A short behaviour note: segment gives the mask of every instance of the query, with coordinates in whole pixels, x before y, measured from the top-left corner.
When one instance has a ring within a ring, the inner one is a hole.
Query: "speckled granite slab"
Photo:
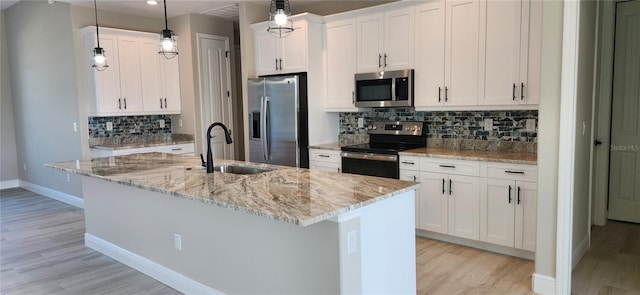
[[[359,144],[363,142],[348,142],[344,143],[340,142],[334,142],[332,143],[309,145],[308,148],[311,149],[316,149],[331,150],[340,151],[342,147],[346,146]]]
[[[481,151],[475,150],[460,150],[426,147],[428,148],[421,148],[405,151],[398,153],[402,156],[415,156],[432,157],[467,160],[497,162],[519,164],[537,165],[537,154],[530,153],[514,152]]]
[[[44,164],[52,168],[112,182],[200,202],[299,225],[306,226],[323,221],[347,212],[417,188],[419,184],[400,180],[329,172],[237,161],[220,160],[214,161],[215,165],[237,165],[272,168],[276,170],[252,175],[222,174],[218,172],[207,174],[198,157],[157,153],[133,154],[132,155],[93,159],[84,161],[72,161]]]
[[[90,148],[112,150],[137,148],[176,144],[193,143],[194,139],[193,135],[185,134],[151,134],[147,135],[140,135],[121,137],[110,137],[90,138],[89,143]]]

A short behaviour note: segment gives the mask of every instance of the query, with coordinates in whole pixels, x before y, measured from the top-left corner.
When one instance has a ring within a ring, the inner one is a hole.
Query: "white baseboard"
[[[74,206],[78,208],[84,209],[84,201],[82,198],[61,192],[35,184],[20,180],[19,182],[19,186],[30,191],[34,192],[39,194],[65,203]]]
[[[416,229],[416,236],[423,237],[456,244],[492,252],[507,255],[521,258],[531,260],[535,260],[535,253],[533,252],[515,248],[492,244],[487,242],[471,240],[467,239],[439,233]]]
[[[17,179],[13,179],[15,180],[10,180],[0,181],[0,189],[6,189],[15,188],[19,187],[19,180]]]
[[[85,245],[128,266],[133,268],[185,294],[224,294],[223,292],[216,290],[194,280],[184,275],[120,247],[91,234],[85,232]]]
[[[573,250],[572,259],[572,270],[577,265],[584,255],[588,249],[589,247],[589,235],[586,235],[576,248]]]
[[[543,275],[535,273],[532,276],[532,291],[539,294],[546,295],[552,295],[556,293],[555,286],[555,278],[553,277]]]

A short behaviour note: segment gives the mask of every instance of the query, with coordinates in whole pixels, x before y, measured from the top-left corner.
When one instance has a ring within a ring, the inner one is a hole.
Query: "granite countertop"
[[[201,161],[199,157],[159,153],[144,153],[131,155],[44,164],[51,168],[170,195],[273,219],[302,226],[306,226],[326,220],[344,213],[416,188],[419,184],[412,182],[351,174],[344,174],[280,166],[228,160],[214,160],[215,165],[238,165],[270,168],[276,170],[252,175],[243,175],[215,172],[209,175],[201,166]]]
[[[179,144],[193,143],[194,139],[192,135],[182,134],[169,134],[165,135],[145,136],[118,137],[91,139],[90,148],[95,149],[113,150],[126,149],[150,147]]]
[[[490,151],[467,150],[463,150],[426,147],[428,148],[421,148],[405,151],[398,153],[402,156],[413,156],[434,157],[452,159],[470,160],[496,162],[519,164],[537,165],[537,154],[532,153],[518,152]]]
[[[332,142],[334,143],[317,144],[308,146],[309,149],[316,149],[331,150],[340,151],[342,146],[349,145],[354,145],[352,144],[344,144],[337,142]]]

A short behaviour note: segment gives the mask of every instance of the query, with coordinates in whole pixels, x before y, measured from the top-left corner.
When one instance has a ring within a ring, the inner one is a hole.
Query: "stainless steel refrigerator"
[[[249,161],[254,162],[282,165],[305,168],[309,168],[308,151],[308,121],[306,75],[300,74],[285,76],[271,76],[248,80],[248,100],[249,116],[248,120],[249,132]]]

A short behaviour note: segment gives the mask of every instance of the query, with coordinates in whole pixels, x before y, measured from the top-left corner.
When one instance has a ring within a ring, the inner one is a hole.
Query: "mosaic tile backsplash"
[[[374,109],[364,112],[358,112],[340,113],[340,136],[353,138],[366,137],[366,128],[369,121],[426,121],[428,128],[427,138],[432,139],[451,139],[493,141],[537,142],[537,128],[538,110],[508,111],[450,111],[416,112],[406,109]],[[485,119],[493,119],[493,125],[490,130],[484,130]],[[535,127],[531,130],[526,129],[527,119],[533,119]],[[358,128],[358,118],[364,118],[364,128]]]
[[[129,116],[107,117],[88,117],[89,133],[89,137],[92,138],[117,137],[125,137],[134,135],[163,134],[172,134],[171,119],[171,115],[151,115],[149,116]],[[107,122],[113,123],[113,130],[107,131]],[[161,127],[160,120],[164,120],[164,127]]]

